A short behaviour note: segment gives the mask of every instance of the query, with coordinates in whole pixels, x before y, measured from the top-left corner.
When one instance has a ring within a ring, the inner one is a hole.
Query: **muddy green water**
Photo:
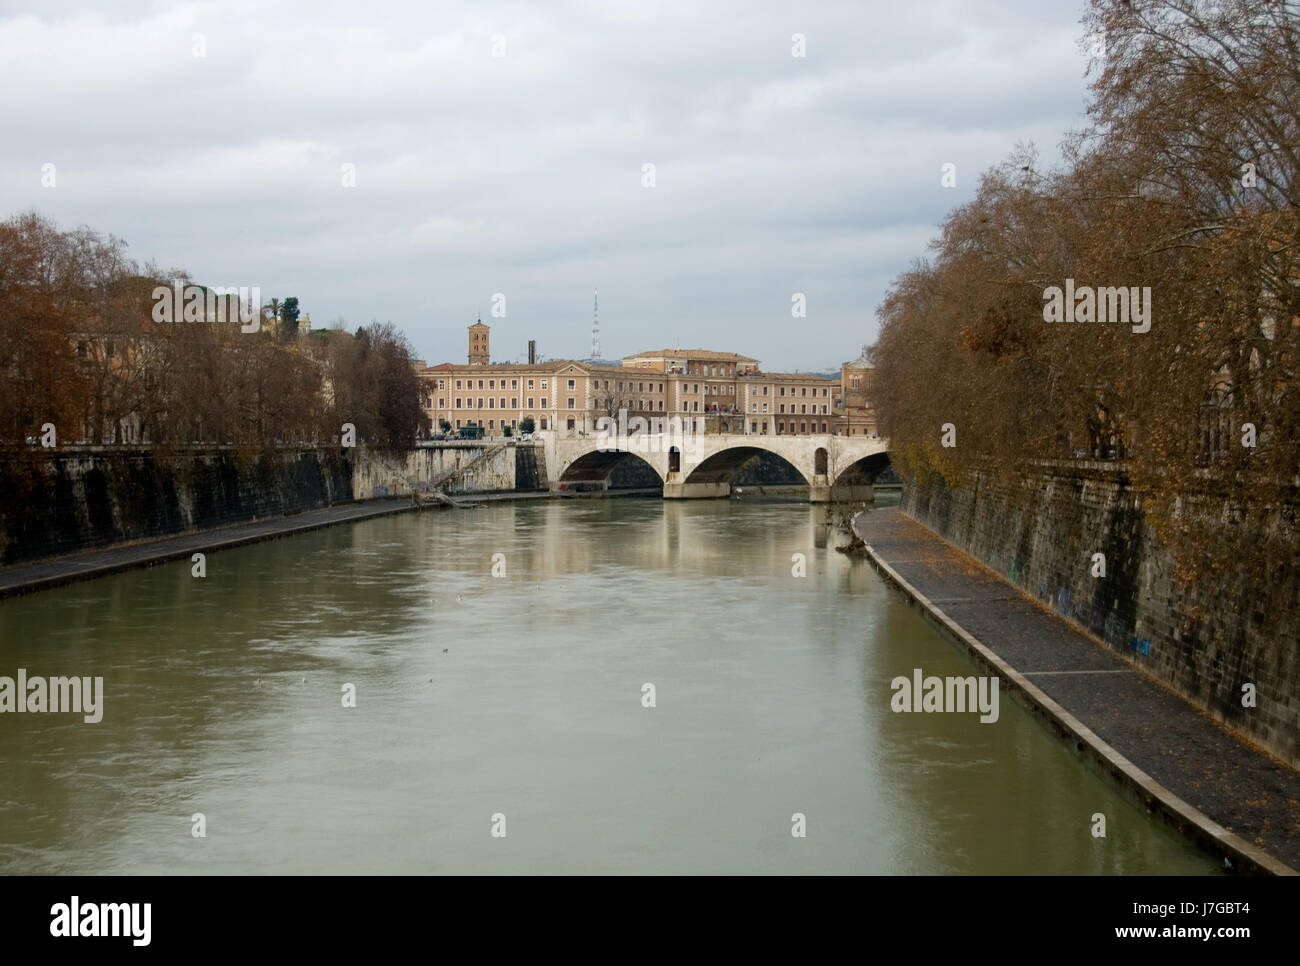
[[[482,509],[399,515],[211,554],[205,579],[192,578],[190,563],[173,563],[0,602],[0,674],[103,676],[103,719],[94,725],[73,714],[0,713],[0,873],[574,873],[1211,873],[1214,863],[1096,779],[1003,692],[996,723],[980,724],[972,713],[892,713],[890,681],[899,674],[972,675],[977,671],[865,563],[838,555],[822,509],[802,503],[596,499],[492,504]],[[1106,838],[1092,836],[1093,813],[1106,815]],[[793,554],[806,557],[806,577],[792,577]],[[806,837],[792,836],[796,812],[806,817]],[[346,684],[355,686],[356,708],[342,707]],[[195,814],[205,817],[206,837],[193,836]],[[645,684],[653,684],[655,707],[643,707]]]

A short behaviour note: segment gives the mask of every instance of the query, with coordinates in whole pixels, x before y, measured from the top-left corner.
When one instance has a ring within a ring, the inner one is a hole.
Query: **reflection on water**
[[[1205,873],[1214,865],[1096,780],[1004,694],[996,724],[962,714],[893,714],[889,681],[897,675],[977,672],[864,563],[836,554],[823,509],[803,503],[594,499],[495,504],[478,510],[398,515],[211,554],[202,580],[183,561],[0,602],[0,674],[104,676],[103,723],[88,726],[76,715],[0,714],[0,872],[530,872]],[[1089,834],[1095,812],[1107,815],[1107,838]],[[793,814],[806,815],[807,837],[791,836]],[[206,817],[206,839],[190,834],[195,813]],[[355,684],[357,707],[343,708],[341,692]],[[655,708],[641,706],[646,683],[655,685]],[[490,834],[497,813],[505,816],[505,838]],[[794,577],[795,554],[805,555],[807,577]]]

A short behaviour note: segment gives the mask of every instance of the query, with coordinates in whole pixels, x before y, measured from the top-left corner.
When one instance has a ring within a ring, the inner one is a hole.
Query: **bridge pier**
[[[663,499],[697,499],[726,498],[730,496],[731,486],[730,482],[699,482],[695,483],[675,482],[666,482],[663,487]]]

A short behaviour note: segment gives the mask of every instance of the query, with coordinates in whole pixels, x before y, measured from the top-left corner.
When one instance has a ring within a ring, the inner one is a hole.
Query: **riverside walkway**
[[[161,562],[189,557],[196,552],[209,552],[337,524],[356,521],[413,509],[409,497],[326,507],[178,535],[85,551],[0,568],[0,598],[21,594]]]
[[[1063,737],[1097,770],[1130,792],[1144,805],[1221,857],[1231,871],[1292,874],[1300,867],[1300,773],[1245,744],[1194,707],[934,533],[893,507],[860,513],[852,522],[853,533],[864,542],[871,561],[981,664],[1003,679],[1003,687]]]

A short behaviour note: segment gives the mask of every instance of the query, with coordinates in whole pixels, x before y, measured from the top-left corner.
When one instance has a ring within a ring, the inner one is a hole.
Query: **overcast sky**
[[[593,289],[599,286],[602,355],[608,358],[669,346],[702,347],[754,355],[770,370],[834,368],[876,337],[875,311],[890,281],[924,250],[947,210],[969,199],[980,172],[1003,159],[1018,141],[1034,141],[1049,163],[1065,131],[1083,124],[1087,58],[1080,46],[1083,0],[802,2],[291,3],[0,2],[0,217],[34,208],[67,228],[82,224],[124,238],[135,258],[183,268],[206,285],[260,286],[263,298],[297,296],[315,325],[392,321],[429,363],[466,360],[465,328],[478,314],[492,326],[493,359],[518,362],[532,337],[547,358],[589,356]],[[941,166],[957,165],[957,188],[941,188]],[[806,295],[807,319],[791,318],[793,293]],[[505,318],[491,317],[495,292],[505,295]],[[791,56],[795,33],[806,36],[806,57]],[[44,164],[54,164],[55,186],[41,186]],[[355,165],[355,187],[343,187],[345,164]],[[654,188],[643,185],[646,164],[654,164]]]

